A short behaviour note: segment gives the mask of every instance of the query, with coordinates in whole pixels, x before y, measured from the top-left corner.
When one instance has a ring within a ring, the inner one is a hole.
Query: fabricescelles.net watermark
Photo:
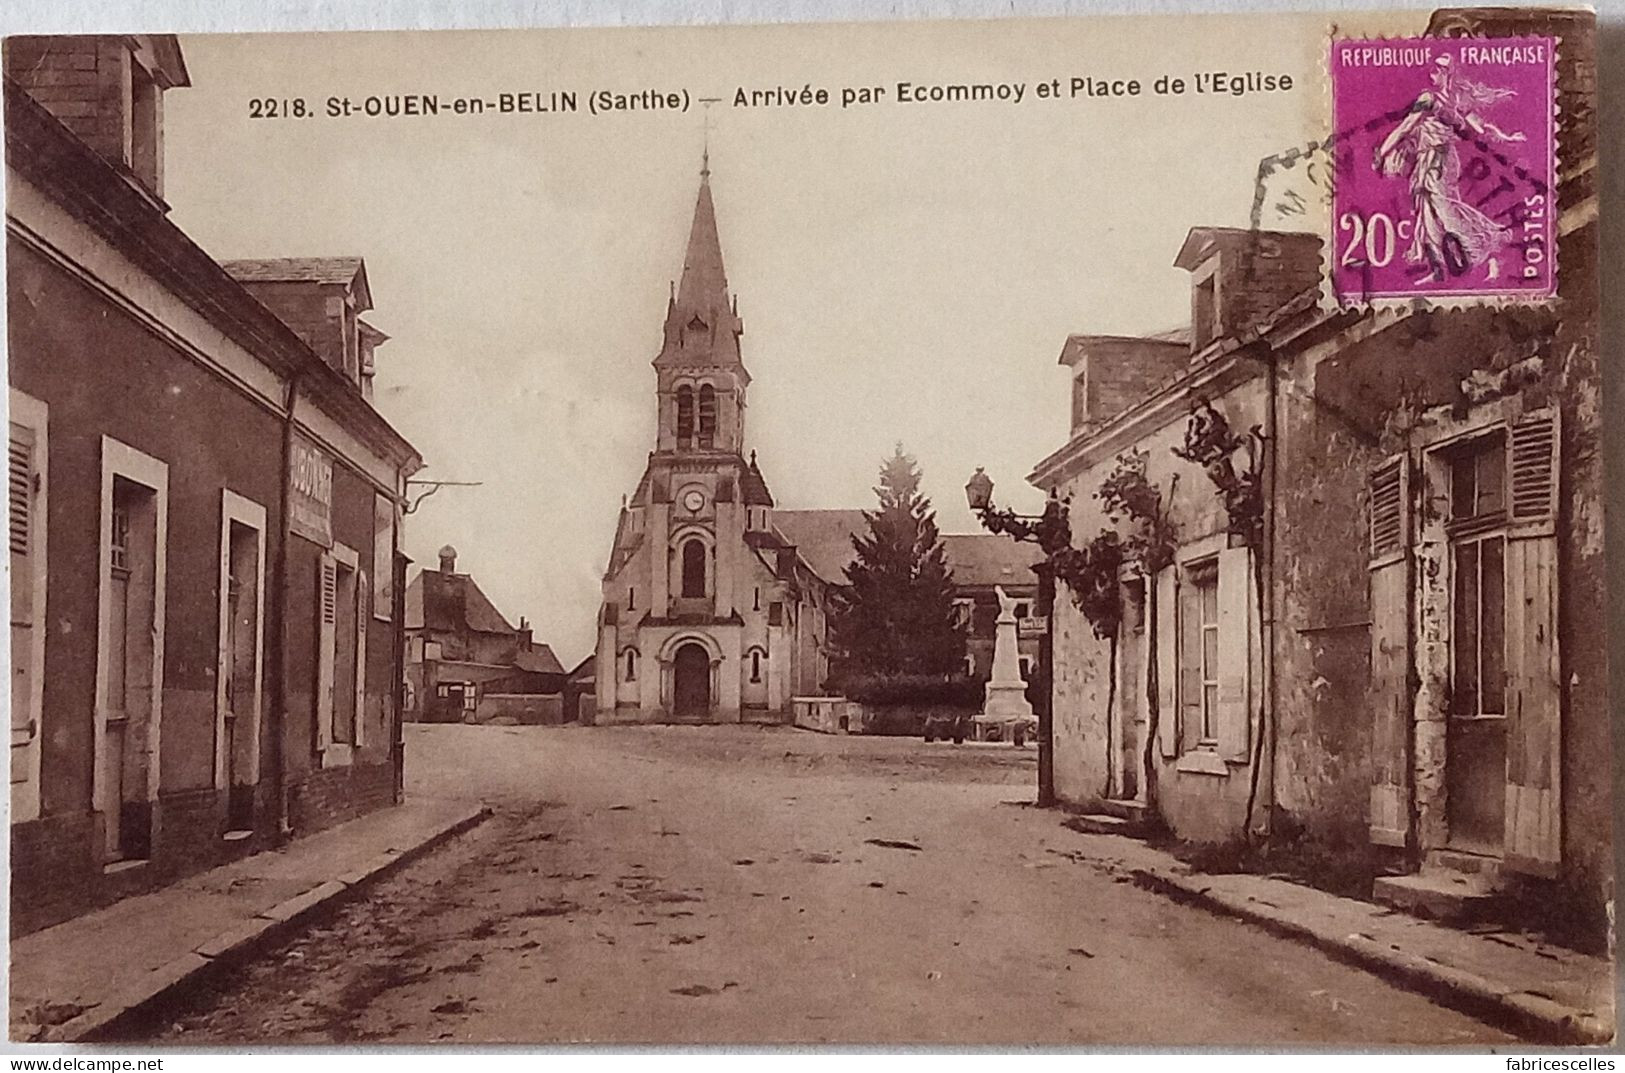
[[[1525,1058],[1509,1057],[1505,1059],[1505,1069],[1522,1073],[1560,1073],[1578,1073],[1578,1071],[1597,1071],[1603,1073],[1617,1069],[1614,1058],[1595,1056],[1585,1056],[1573,1058]]]

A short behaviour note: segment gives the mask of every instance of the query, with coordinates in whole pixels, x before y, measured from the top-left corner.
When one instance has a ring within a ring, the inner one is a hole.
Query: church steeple
[[[708,148],[702,162],[701,178],[681,278],[667,311],[664,345],[655,365],[740,365],[739,341],[743,326],[737,314],[737,305],[729,291],[710,184]]]
[[[668,300],[661,351],[655,360],[659,406],[658,450],[667,451],[693,451],[739,453],[743,450],[745,394],[751,378],[742,361],[739,340],[743,330],[735,298],[729,291],[710,184],[709,147],[702,158],[699,187],[681,275]]]

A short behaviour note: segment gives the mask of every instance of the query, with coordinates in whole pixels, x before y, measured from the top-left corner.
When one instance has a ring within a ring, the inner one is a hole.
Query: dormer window
[[[140,182],[158,196],[162,196],[162,178],[160,132],[160,90],[152,76],[136,61],[130,64],[131,82],[130,141],[130,168]]]
[[[1193,337],[1194,349],[1199,351],[1220,335],[1219,312],[1217,298],[1217,272],[1213,272],[1193,284]]]
[[[691,332],[702,332],[706,330],[707,326],[706,322],[696,314],[687,324],[687,330]]]

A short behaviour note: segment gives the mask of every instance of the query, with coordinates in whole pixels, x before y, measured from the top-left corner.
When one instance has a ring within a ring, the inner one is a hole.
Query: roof
[[[867,526],[863,511],[851,509],[827,509],[823,510],[776,510],[772,518],[781,535],[798,549],[799,553],[816,574],[828,582],[845,583],[844,570],[856,555],[851,536],[865,530]]]
[[[942,538],[948,564],[953,574],[956,587],[991,587],[995,585],[1035,585],[1037,579],[1031,568],[1043,558],[1042,550],[1036,544],[1019,542],[1005,536],[990,534],[945,534]]]
[[[358,308],[365,310],[372,308],[370,290],[366,277],[364,259],[359,256],[335,256],[331,257],[295,257],[227,260],[220,263],[232,277],[241,282],[313,282],[323,284],[355,284]]]
[[[596,654],[589,654],[569,672],[570,681],[594,682],[596,678]]]
[[[522,648],[514,655],[514,665],[524,671],[549,674],[565,674],[565,669],[547,644],[534,643],[528,650]]]
[[[857,509],[775,511],[774,520],[782,535],[797,547],[800,554],[820,577],[837,584],[845,582],[845,568],[856,557],[852,536],[867,531],[865,513]],[[1043,557],[1036,545],[1020,543],[1009,538],[991,534],[943,534],[942,543],[957,587],[1029,584],[1037,582],[1030,568]]]
[[[755,452],[752,451],[749,462],[740,479],[741,494],[743,503],[748,506],[762,506],[771,507],[775,504],[772,495],[758,466]]]
[[[409,584],[406,595],[406,628],[422,628],[438,631],[458,631],[465,629],[483,633],[516,634],[516,630],[494,606],[470,576],[465,574],[446,574],[436,570],[423,570]]]
[[[1129,344],[1140,346],[1147,345],[1188,349],[1191,337],[1189,329],[1179,328],[1144,336],[1132,336],[1076,333],[1068,336],[1059,357],[1058,364],[1073,366],[1084,356],[1087,348],[1103,344]]]
[[[668,305],[663,349],[654,361],[657,366],[686,365],[738,365],[742,368],[738,338],[742,328],[729,292],[711,190],[708,163],[702,171],[681,278]]]
[[[1319,235],[1309,232],[1294,232],[1226,227],[1197,226],[1191,228],[1174,261],[1176,267],[1192,270],[1206,259],[1208,247],[1215,244],[1233,245],[1240,241],[1265,239],[1280,243],[1313,241],[1319,243]]]
[[[303,374],[306,388],[324,411],[359,435],[368,447],[384,454],[411,474],[423,465],[415,448],[363,397],[358,386],[321,359],[295,331],[271,312],[171,220],[163,209],[74,134],[16,83],[7,78],[4,82],[6,162],[24,180],[36,186],[148,273],[169,291],[279,375]]]

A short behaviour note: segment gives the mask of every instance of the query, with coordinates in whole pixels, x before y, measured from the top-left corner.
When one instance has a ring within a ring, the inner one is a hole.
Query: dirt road
[[[1296,944],[1135,888],[1111,858],[1112,839],[1064,830],[1053,814],[1009,803],[1031,798],[1033,750],[825,736],[785,729],[412,727],[407,728],[410,792],[487,799],[498,813],[490,822],[412,865],[237,977],[156,1035],[158,1043],[432,1041],[783,1042],[1197,1044],[1459,1044],[1504,1041],[1509,1037]]]

